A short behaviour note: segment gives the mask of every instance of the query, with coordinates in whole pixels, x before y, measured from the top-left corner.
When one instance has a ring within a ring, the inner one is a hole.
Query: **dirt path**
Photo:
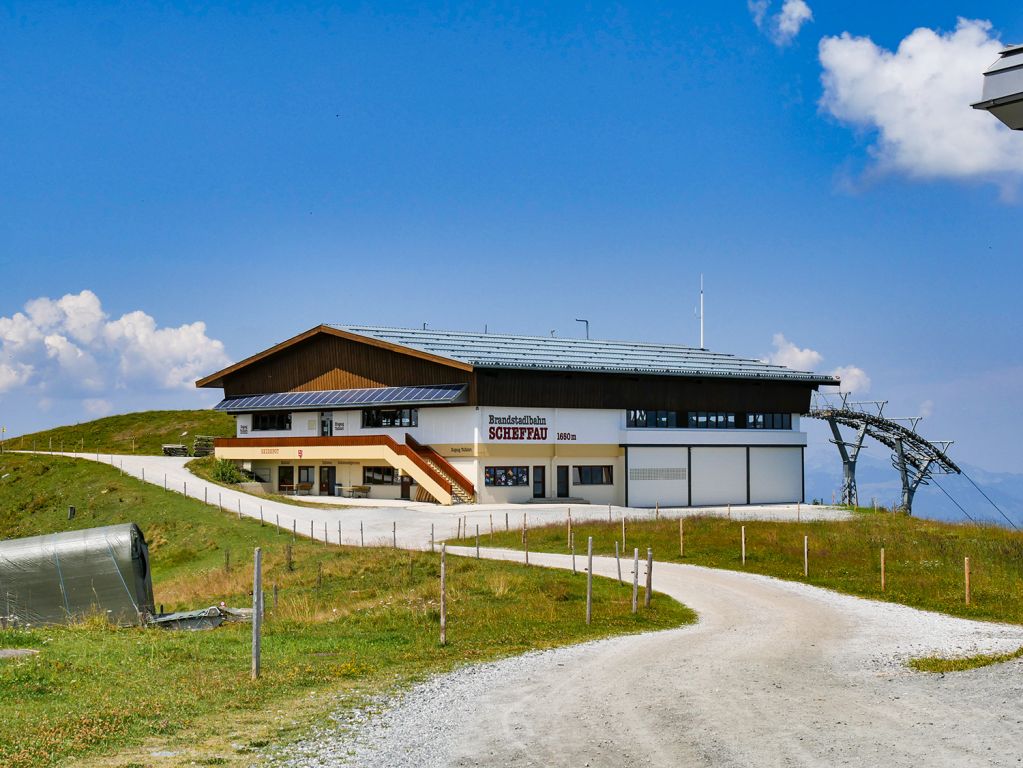
[[[1023,645],[1023,628],[967,621],[762,577],[690,566],[655,563],[655,589],[685,602],[700,613],[700,623],[686,629],[614,639],[471,667],[435,679],[384,705],[381,715],[339,715],[340,722],[292,751],[290,763],[297,766],[631,766],[1017,766],[1023,764],[1023,661],[940,677],[912,672],[902,664],[907,657],[935,652],[958,653],[1005,650]],[[568,557],[533,554],[530,562],[568,568]],[[611,577],[615,561],[598,557],[594,572]],[[518,554],[493,550],[487,556],[517,560]]]

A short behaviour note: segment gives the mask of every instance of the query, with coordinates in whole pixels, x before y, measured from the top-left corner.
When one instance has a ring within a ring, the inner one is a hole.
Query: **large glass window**
[[[362,427],[367,428],[398,427],[418,427],[418,408],[405,408],[403,409],[366,409],[362,411]]]
[[[609,485],[613,484],[613,467],[610,465],[594,465],[590,466],[573,466],[573,485]]]
[[[291,466],[282,465],[278,467],[278,486],[281,487],[287,486],[290,490],[294,485],[294,467]]]
[[[682,424],[682,414],[672,410],[654,410],[632,409],[626,411],[627,428],[676,428]]]
[[[298,482],[301,484],[312,484],[314,481],[314,467],[310,466],[300,466],[298,469]]]
[[[687,423],[689,428],[702,429],[732,429],[736,428],[736,414],[733,412],[701,412],[689,412],[687,416]]]
[[[389,466],[363,466],[363,484],[368,485],[396,485],[400,484],[400,472],[396,468]]]
[[[751,413],[747,415],[747,428],[756,429],[765,429],[788,430],[792,429],[792,413]]]
[[[291,412],[264,412],[252,414],[252,431],[284,431],[291,430],[292,426]]]
[[[529,485],[529,471],[527,466],[487,466],[484,470],[485,486],[496,487],[513,487]]]

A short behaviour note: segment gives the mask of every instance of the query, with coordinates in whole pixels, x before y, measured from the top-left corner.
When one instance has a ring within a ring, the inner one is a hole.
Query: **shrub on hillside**
[[[246,478],[234,463],[225,459],[216,459],[212,467],[210,474],[214,481],[231,484],[243,482]]]

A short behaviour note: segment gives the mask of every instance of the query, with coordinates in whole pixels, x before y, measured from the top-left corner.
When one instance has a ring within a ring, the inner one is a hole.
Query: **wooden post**
[[[255,680],[260,677],[262,612],[261,598],[262,590],[261,561],[262,563],[261,548],[256,547],[254,553],[253,608],[251,679]]]
[[[183,481],[183,495],[187,496],[187,481]],[[122,469],[122,473],[123,475],[123,471]]]
[[[971,593],[970,582],[971,576],[970,561],[970,557],[965,557],[964,560],[965,594],[965,604],[970,606],[971,598]]]
[[[340,548],[342,545],[342,525],[339,519],[338,524],[338,547]]]
[[[280,535],[280,522],[279,513],[277,513],[276,515],[275,513],[276,528],[275,535]]]
[[[264,527],[264,517],[263,508],[261,504],[259,508],[260,520],[260,527]]]
[[[884,592],[886,587],[886,572],[885,565],[886,567],[885,556],[885,548],[881,546],[881,591]]]
[[[431,523],[430,544],[430,549],[431,553],[435,551],[434,525],[435,524]]]
[[[293,555],[292,543],[287,543],[285,548],[286,562],[286,567],[289,572],[294,570]]]
[[[476,524],[476,556],[478,560],[480,557],[479,534],[479,526],[480,525]]]
[[[655,521],[659,520],[659,501],[658,501],[656,502],[655,503]]]
[[[612,512],[612,507],[610,503],[608,506],[608,513],[609,523],[613,523]],[[624,513],[623,511],[623,515],[624,517]]]
[[[808,536],[804,535],[804,578],[808,578]]]
[[[278,607],[278,584],[274,582],[272,592],[272,603],[274,612],[276,612]]]
[[[224,556],[224,567],[225,573],[230,573],[230,550],[225,547]]]
[[[587,579],[586,606],[586,624],[590,626],[592,615],[592,559],[593,539],[591,535],[588,539]]]
[[[615,553],[617,569],[618,580],[620,584],[623,583],[621,571],[621,562],[620,557],[619,542],[615,541]]]
[[[142,473],[141,478],[144,482],[145,480],[145,469],[146,468],[142,467]],[[63,444],[61,444],[61,452],[63,452]]]
[[[322,585],[322,561],[317,561],[317,582],[316,586],[317,590],[321,589]]]
[[[491,513],[489,514],[490,532],[490,536],[491,546],[493,543],[494,531],[493,518],[493,514]]]
[[[364,537],[364,532],[363,523],[364,522],[360,521],[360,546],[363,547],[365,546]]]
[[[446,543],[442,542],[441,546],[440,563],[440,646],[446,645],[446,577],[446,562],[445,558],[446,550]]]
[[[649,608],[651,604],[652,588],[652,571],[653,563],[652,548],[648,548],[647,555],[646,592],[645,590],[644,607]]]
[[[310,520],[310,538],[314,540],[315,539],[314,530],[314,521]]]
[[[801,520],[801,504],[797,502],[797,522],[798,524]]]
[[[396,521],[392,521],[392,542],[393,548],[397,548],[396,537]]]
[[[634,548],[634,562],[633,585],[631,610],[633,614],[636,614],[638,610],[638,589],[639,577],[638,573],[639,563],[639,552],[638,548]]]
[[[165,492],[167,489],[167,475],[165,472],[164,477],[164,486]]]
[[[297,538],[297,519],[293,519],[293,541],[298,539]]]
[[[241,502],[240,497],[237,501],[237,516],[240,521],[241,515]]]
[[[745,565],[746,561],[746,551],[745,528],[744,524],[741,528],[741,550],[742,564]]]
[[[528,537],[528,529],[524,527],[523,530],[523,544],[525,560],[525,565],[528,566],[529,564]],[[525,520],[525,514],[524,516],[524,522]]]
[[[522,532],[522,538],[523,546],[525,546],[526,539],[527,521],[527,517],[526,513],[523,513]]]
[[[507,511],[505,514],[506,533],[510,530],[509,525],[509,515]]]
[[[730,502],[727,507],[727,517],[730,521],[731,517],[731,507]]]
[[[680,558],[684,558],[684,533],[683,520],[681,517],[679,520],[680,550]]]
[[[622,530],[622,544],[623,550],[626,546],[626,519],[623,512],[621,524]]]
[[[574,541],[570,541],[569,548],[570,548],[572,563],[572,570],[573,574],[577,574],[575,552],[574,545]]]
[[[462,518],[460,514],[457,519],[456,539],[461,539],[462,535],[461,527],[462,523]]]
[[[328,545],[328,533],[327,524],[325,521],[323,525],[324,535],[324,547],[326,548]]]
[[[571,510],[570,507],[568,511],[567,522],[567,542],[569,546],[571,546],[572,538],[572,525]]]

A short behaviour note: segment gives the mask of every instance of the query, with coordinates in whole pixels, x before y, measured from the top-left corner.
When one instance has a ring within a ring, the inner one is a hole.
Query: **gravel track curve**
[[[1018,766],[1023,762],[1023,660],[951,675],[930,675],[909,670],[904,661],[916,655],[1006,651],[1023,645],[1023,627],[970,621],[756,575],[675,564],[654,563],[654,590],[682,601],[699,612],[699,623],[676,630],[615,638],[462,668],[356,710],[342,709],[311,737],[276,754],[273,761],[290,766],[352,766],[390,768],[428,766],[674,766]],[[570,568],[568,556],[531,553],[531,564]],[[614,559],[594,558],[594,573],[612,577]],[[483,556],[519,561],[521,553],[484,549]]]

